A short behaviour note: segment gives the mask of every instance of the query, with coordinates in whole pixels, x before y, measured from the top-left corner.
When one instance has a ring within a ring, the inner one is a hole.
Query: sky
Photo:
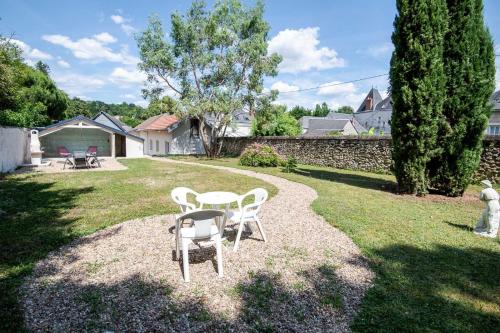
[[[137,70],[138,52],[134,35],[145,30],[149,15],[154,14],[160,15],[167,35],[170,30],[170,14],[175,11],[185,12],[192,2],[187,0],[99,1],[95,0],[77,1],[47,0],[43,1],[9,0],[0,0],[0,34],[13,35],[13,39],[23,50],[25,60],[31,64],[41,60],[50,66],[52,79],[72,97],[76,96],[86,100],[99,100],[110,103],[134,103],[145,106],[147,102],[140,96],[145,75]],[[318,103],[326,102],[333,109],[346,104],[357,108],[370,88],[375,87],[385,96],[388,85],[387,76],[352,83],[330,86],[334,84],[388,73],[392,49],[391,36],[396,9],[394,0],[310,0],[306,1],[266,0],[265,17],[271,27],[269,38],[269,50],[281,54],[283,58],[278,76],[265,79],[265,88],[280,90],[278,102],[289,106],[300,105],[311,107]],[[485,20],[495,41],[496,53],[500,55],[500,0],[485,0]],[[496,85],[500,90],[500,57],[496,57],[497,65]],[[322,86],[331,85],[304,92],[289,92],[299,89]],[[244,0],[250,5],[254,1]],[[214,1],[207,1],[208,5],[212,5]]]

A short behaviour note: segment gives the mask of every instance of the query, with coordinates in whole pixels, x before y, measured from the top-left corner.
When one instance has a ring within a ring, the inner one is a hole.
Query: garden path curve
[[[263,225],[268,241],[264,244],[257,229],[252,234],[244,233],[238,252],[232,252],[234,233],[229,236],[223,247],[225,278],[217,279],[213,249],[190,251],[190,267],[191,283],[183,283],[180,262],[174,260],[173,250],[175,245],[171,227],[173,223],[172,216],[157,216],[127,221],[80,239],[52,253],[38,264],[21,289],[21,296],[27,327],[34,331],[64,332],[69,331],[155,331],[182,332],[271,330],[293,332],[346,332],[366,290],[370,287],[374,276],[356,245],[341,231],[333,227],[311,210],[310,204],[317,198],[317,193],[310,187],[275,176],[239,169],[158,158],[154,160],[170,163],[179,163],[208,167],[261,179],[279,188],[278,194],[265,203],[261,213]]]

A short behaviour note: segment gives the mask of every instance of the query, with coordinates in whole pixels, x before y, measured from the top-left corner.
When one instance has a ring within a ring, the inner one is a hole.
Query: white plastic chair
[[[232,221],[239,224],[238,231],[233,250],[235,252],[237,251],[242,232],[245,226],[245,223],[255,221],[265,243],[267,240],[260,220],[257,214],[259,213],[262,204],[266,201],[268,197],[268,193],[265,189],[261,188],[256,188],[243,195],[239,197],[238,204],[239,211],[234,212],[230,212],[228,217]],[[243,201],[250,196],[254,196],[254,202],[250,204],[243,206]]]
[[[175,187],[171,192],[172,200],[180,206],[181,212],[180,214],[175,214],[175,226],[176,248],[176,256],[179,260],[179,244],[180,228],[182,224],[180,221],[180,217],[187,213],[201,209],[202,209],[202,204],[197,208],[195,204],[188,202],[188,195],[191,194],[196,197],[199,193],[189,188],[185,187]]]
[[[215,241],[218,272],[219,277],[223,277],[222,252],[221,239],[221,235],[218,228],[215,223],[216,219],[225,216],[224,212],[216,210],[200,210],[188,213],[180,217],[180,221],[183,222],[188,219],[193,221],[193,226],[180,229],[180,241],[182,245],[183,266],[185,283],[190,281],[189,268],[189,257],[188,253],[190,244],[193,243],[195,244],[201,241]]]

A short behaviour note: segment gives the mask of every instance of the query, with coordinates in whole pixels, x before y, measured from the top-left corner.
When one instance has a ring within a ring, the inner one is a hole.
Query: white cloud
[[[392,53],[394,47],[392,43],[386,42],[381,45],[377,46],[370,47],[366,49],[356,51],[356,53],[361,54],[367,54],[372,57],[377,58],[383,57],[388,55]]]
[[[105,32],[98,34],[94,35],[94,39],[102,43],[103,44],[113,43],[117,41],[117,39],[110,34],[106,32]]]
[[[354,108],[355,111],[359,106],[363,100],[366,95],[366,93],[348,93],[348,94],[336,96],[335,97],[331,99],[326,101],[327,103],[330,107],[331,108],[335,110],[342,106],[350,106]]]
[[[139,59],[129,54],[127,49],[123,48],[118,52],[114,52],[107,44],[113,43],[117,40],[113,36],[108,33],[104,32],[89,38],[82,38],[75,41],[66,36],[57,34],[51,35],[43,35],[42,39],[53,44],[62,46],[72,51],[73,55],[77,58],[94,62],[106,61],[123,63],[124,64],[134,65],[138,63]]]
[[[69,63],[63,60],[58,60],[57,63],[60,67],[65,68],[69,68],[72,66]]]
[[[106,84],[106,81],[100,77],[87,75],[75,74],[68,74],[66,75],[55,75],[54,78],[59,87],[68,93],[73,96],[82,96],[84,92],[89,92],[98,90]]]
[[[110,75],[110,81],[117,84],[122,85],[142,84],[146,80],[146,76],[144,73],[137,70],[136,69],[128,70],[122,67],[116,67]]]
[[[48,60],[53,59],[52,55],[51,55],[36,48],[31,48],[29,45],[22,41],[14,39],[10,41],[15,44],[22,50],[23,54],[27,59],[28,60],[32,60],[28,62],[31,63],[35,60]]]
[[[288,29],[281,31],[269,41],[269,53],[278,53],[284,58],[280,66],[280,71],[286,73],[297,73],[315,69],[320,70],[338,67],[344,67],[345,63],[344,59],[340,58],[335,50],[325,47],[318,48],[320,42],[318,38],[319,27],[310,27],[296,30]]]
[[[134,27],[127,23],[128,22],[130,22],[130,20],[126,20],[123,16],[119,15],[111,15],[110,17],[113,22],[121,27],[122,30],[129,36],[133,34],[133,33],[137,31]]]
[[[290,85],[286,83],[281,81],[278,81],[273,84],[272,85],[270,89],[273,90],[277,90],[281,93],[282,92],[289,92],[298,90],[299,88],[298,86]]]
[[[143,100],[137,100],[134,102],[133,103],[142,107],[146,108],[149,104],[149,102],[145,100],[141,99]]]
[[[119,96],[122,98],[127,99],[129,100],[136,99],[138,99],[136,98],[138,97],[133,94],[123,94]]]
[[[111,15],[110,17],[113,22],[117,24],[121,24],[125,22],[125,20],[122,16],[118,15]]]
[[[350,83],[340,84],[342,82],[338,81],[334,81],[323,84],[316,94],[321,95],[333,95],[350,94],[355,92],[356,88],[354,84]]]

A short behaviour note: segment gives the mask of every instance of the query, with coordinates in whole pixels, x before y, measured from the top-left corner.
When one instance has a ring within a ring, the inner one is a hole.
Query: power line
[[[330,87],[335,86],[362,81],[368,80],[389,75],[390,74],[378,74],[380,75],[369,76],[371,77],[366,77],[349,81],[340,82],[328,84],[325,84],[313,87],[306,88],[294,90],[286,91],[280,91],[279,94],[293,93],[300,92],[309,91],[326,87]]]

